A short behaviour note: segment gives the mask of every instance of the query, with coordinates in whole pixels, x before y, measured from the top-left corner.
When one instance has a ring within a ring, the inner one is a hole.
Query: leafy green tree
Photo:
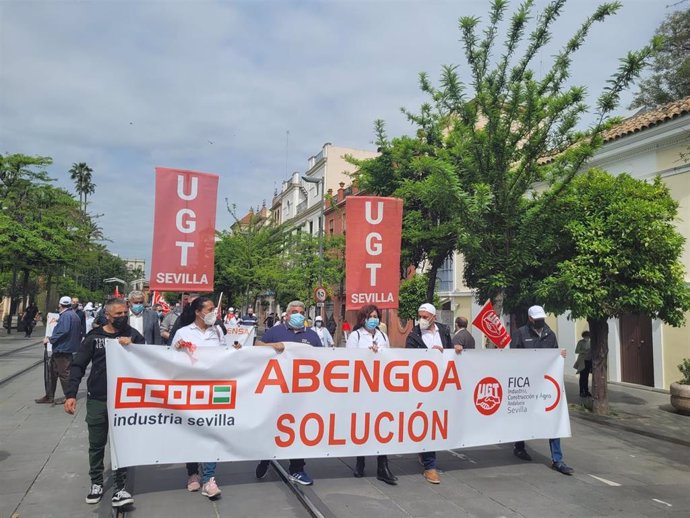
[[[418,310],[421,303],[425,301],[433,303],[436,307],[440,307],[440,300],[436,294],[430,301],[425,299],[429,282],[429,278],[428,274],[417,274],[408,279],[403,280],[400,285],[399,292],[399,297],[398,316],[403,319],[408,319],[413,320],[417,318]]]
[[[651,108],[690,96],[690,9],[686,8],[669,14],[664,21],[657,29],[655,34],[663,39],[662,45],[654,55],[651,64],[651,76],[640,81],[638,89],[629,108]]]
[[[531,67],[551,38],[554,24],[561,14],[566,0],[552,0],[536,18],[535,26],[528,31],[534,1],[526,0],[503,25],[508,4],[507,0],[493,0],[484,35],[478,35],[479,18],[467,17],[460,18],[460,30],[470,77],[468,87],[461,79],[455,66],[444,66],[438,88],[432,85],[426,74],[420,74],[420,88],[430,98],[415,116],[405,111],[417,130],[418,149],[407,153],[411,138],[391,142],[392,150],[373,160],[380,162],[380,167],[363,171],[363,183],[370,192],[392,196],[401,183],[412,193],[427,177],[413,161],[433,162],[433,168],[446,178],[444,203],[458,203],[461,217],[447,210],[404,221],[404,233],[444,239],[429,231],[429,225],[454,224],[459,218],[462,230],[449,233],[446,238],[465,255],[465,281],[478,291],[478,301],[491,297],[497,312],[517,307],[525,298],[521,285],[523,272],[544,253],[544,249],[517,246],[534,239],[535,231],[563,190],[600,145],[607,117],[619,104],[620,95],[639,74],[649,56],[659,43],[658,38],[639,51],[628,53],[597,99],[595,120],[585,132],[576,131],[576,126],[589,108],[585,102],[585,87],[568,84],[571,64],[575,54],[585,42],[595,23],[602,22],[620,8],[620,2],[602,3],[580,26],[555,55],[543,74],[536,74]],[[506,28],[502,47],[497,41],[502,26]],[[450,162],[454,179],[447,176],[446,167]],[[542,192],[532,192],[536,184],[544,185]],[[544,165],[543,160],[548,154],[552,159]],[[442,262],[441,253],[432,257]]]
[[[559,216],[541,230],[542,234],[555,234],[560,245],[556,252],[558,265],[544,280],[537,280],[537,293],[549,311],[556,313],[570,311],[573,317],[588,319],[592,339],[594,413],[608,414],[607,384],[608,320],[627,313],[640,313],[676,326],[683,325],[685,311],[690,310],[690,289],[686,286],[680,257],[684,240],[674,226],[678,204],[670,196],[667,188],[659,178],[652,183],[636,180],[625,173],[614,177],[600,170],[590,170],[587,174],[577,177],[562,196],[555,200],[554,214]]]
[[[93,171],[86,163],[83,162],[79,163],[74,163],[69,171],[70,177],[75,183],[75,189],[79,195],[80,206],[85,214],[86,212],[88,196],[95,192],[95,185],[92,180],[92,175]]]

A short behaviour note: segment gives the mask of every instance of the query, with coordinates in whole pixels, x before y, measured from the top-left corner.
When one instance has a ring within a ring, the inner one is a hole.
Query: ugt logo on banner
[[[347,228],[346,241],[346,290],[347,294],[346,309],[358,309],[365,304],[375,304],[381,309],[397,308],[400,277],[399,271],[403,204],[401,199],[385,197],[352,197],[347,197],[346,224]]]
[[[478,328],[499,348],[504,348],[509,344],[511,339],[500,319],[493,308],[490,300],[487,301],[473,321],[473,325]]]
[[[150,286],[150,290],[173,291],[183,291],[192,290],[200,292],[213,291],[215,226],[218,179],[217,175],[191,171],[163,168],[156,168],[156,187],[153,248]]]

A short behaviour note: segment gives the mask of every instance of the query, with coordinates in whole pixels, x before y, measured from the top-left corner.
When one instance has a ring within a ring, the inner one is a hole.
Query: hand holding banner
[[[472,323],[475,327],[479,328],[498,348],[504,348],[510,343],[511,339],[500,319],[494,310],[490,298],[482,308],[479,313],[475,318]]]

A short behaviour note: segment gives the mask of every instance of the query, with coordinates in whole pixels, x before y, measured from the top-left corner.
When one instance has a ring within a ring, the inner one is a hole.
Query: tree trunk
[[[427,273],[428,279],[427,288],[424,302],[427,302],[433,304],[434,300],[434,295],[436,290],[436,286],[437,274],[439,269],[444,262],[445,258],[433,261],[429,270]]]
[[[609,415],[609,408],[607,390],[608,360],[608,324],[606,319],[588,319],[591,336],[592,368],[592,380],[593,412],[598,415]]]
[[[500,289],[493,298],[492,303],[494,310],[499,317],[500,318],[503,312],[504,301],[505,297],[505,289]]]
[[[47,278],[46,287],[46,298],[44,311],[43,315],[47,322],[47,314],[52,307],[51,305],[52,289],[52,280],[53,274],[49,273]]]
[[[28,269],[23,269],[22,292],[22,297],[23,309],[26,310],[28,303],[28,291],[29,277],[30,273]]]

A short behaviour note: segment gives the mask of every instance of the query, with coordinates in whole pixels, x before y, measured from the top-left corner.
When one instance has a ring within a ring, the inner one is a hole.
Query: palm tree
[[[82,162],[83,163],[74,163],[72,167],[69,171],[71,179],[75,182],[76,190],[79,194],[80,198],[80,206],[83,212],[86,212],[87,202],[87,197],[95,192],[95,185],[92,181],[92,175],[93,171],[87,164]]]

